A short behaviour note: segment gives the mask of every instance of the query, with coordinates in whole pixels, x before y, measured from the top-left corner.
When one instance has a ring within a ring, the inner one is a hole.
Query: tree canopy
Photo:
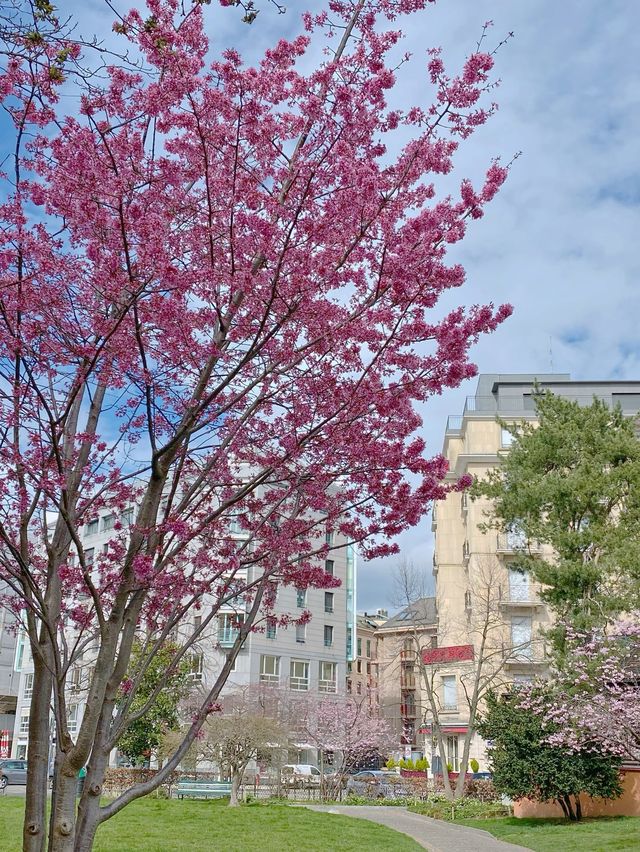
[[[527,692],[524,702],[516,690],[499,697],[493,692],[487,696],[485,708],[477,730],[489,743],[490,762],[494,785],[498,791],[514,799],[527,798],[542,801],[557,801],[569,819],[579,819],[581,815],[580,793],[614,799],[621,791],[619,776],[620,758],[610,755],[601,755],[588,751],[573,750],[551,743],[548,739],[554,728],[546,723],[527,706],[531,696]],[[537,697],[542,698],[541,690]]]

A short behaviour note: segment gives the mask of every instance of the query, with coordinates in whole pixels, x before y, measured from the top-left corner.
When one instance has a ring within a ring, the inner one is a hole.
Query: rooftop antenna
[[[550,368],[550,372],[553,373],[554,372],[553,365],[553,360],[552,341],[552,337],[553,336],[549,335],[549,354]]]

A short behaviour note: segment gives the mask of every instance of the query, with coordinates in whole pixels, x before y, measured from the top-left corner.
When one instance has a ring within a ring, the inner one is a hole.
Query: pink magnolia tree
[[[640,613],[634,613],[612,625],[605,635],[579,635],[570,640],[570,649],[567,659],[567,671],[558,674],[552,682],[550,695],[543,705],[533,707],[558,729],[549,739],[551,743],[580,752],[608,753],[634,762],[640,761]]]
[[[432,500],[466,484],[445,485],[446,461],[425,453],[418,405],[474,374],[468,347],[509,315],[509,307],[476,306],[434,313],[440,295],[464,282],[464,271],[445,256],[505,181],[506,169],[494,161],[479,189],[463,179],[457,197],[436,197],[432,177],[451,173],[458,146],[489,117],[492,57],[478,46],[458,76],[448,76],[437,50],[416,63],[434,99],[403,110],[393,105],[395,52],[402,33],[385,23],[428,6],[427,0],[332,0],[329,12],[303,16],[303,35],[275,44],[253,68],[231,49],[213,58],[203,27],[203,6],[160,0],[118,16],[114,25],[122,59],[91,41],[82,45],[44,0],[18,7],[2,21],[0,92],[14,133],[0,208],[0,572],[27,633],[34,665],[24,843],[28,852],[90,850],[98,825],[163,782],[187,752],[215,705],[246,636],[274,617],[273,582],[329,588],[337,582],[319,567],[332,545],[332,530],[370,557],[393,552],[392,537],[419,520]],[[156,656],[178,629],[183,639],[167,668],[170,677],[212,623],[222,605],[243,600],[237,636],[213,682],[204,690],[182,742],[157,775],[101,805],[102,783],[110,754],[126,727],[145,715],[163,684],[141,702],[135,699]],[[68,679],[87,653],[91,663],[85,712],[74,736],[67,725]],[[92,561],[82,530],[105,512],[115,521],[109,546]],[[56,758],[49,830],[46,818],[50,717],[56,728]],[[308,73],[297,67],[316,42],[327,47],[322,62]],[[76,774],[86,763],[87,777],[76,814]],[[135,672],[129,670],[134,639],[144,648]],[[195,611],[202,619],[183,637]]]
[[[378,757],[385,758],[394,745],[392,731],[387,721],[371,713],[368,699],[364,696],[358,699],[343,695],[310,700],[299,705],[298,734],[317,748],[321,755],[332,754],[331,774],[324,775],[324,795],[331,799],[338,797],[347,773]]]

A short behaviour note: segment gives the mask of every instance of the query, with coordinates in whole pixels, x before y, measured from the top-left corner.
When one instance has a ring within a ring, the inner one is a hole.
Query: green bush
[[[470,761],[470,767],[472,772],[475,773],[479,772],[479,763],[476,758],[472,758]]]
[[[433,818],[448,821],[470,819],[486,819],[509,816],[509,808],[500,802],[485,802],[469,798],[461,798],[452,803],[443,796],[432,796],[428,801],[408,806],[410,811]]]
[[[395,769],[398,765],[396,761],[391,757],[390,757],[385,764],[386,768],[390,770],[391,770]]]
[[[426,771],[429,767],[429,761],[424,757],[416,760],[415,763],[415,769],[421,771]]]

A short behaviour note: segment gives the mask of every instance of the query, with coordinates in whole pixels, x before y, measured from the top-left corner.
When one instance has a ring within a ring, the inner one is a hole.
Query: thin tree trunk
[[[28,746],[27,782],[23,831],[23,852],[44,852],[47,837],[46,824],[46,815],[50,737],[50,702],[52,686],[52,676],[40,658],[34,655],[34,681],[39,687],[33,691],[30,708]]]
[[[229,805],[233,807],[238,806],[239,803],[238,798],[238,790],[240,782],[241,773],[235,770],[232,773],[231,792]]]
[[[565,801],[564,801],[562,796],[558,797],[557,801],[563,811],[565,818],[569,819],[570,818],[569,813],[567,809]]]
[[[575,806],[576,820],[579,821],[582,819],[582,812],[581,801],[579,795],[575,795]]]

